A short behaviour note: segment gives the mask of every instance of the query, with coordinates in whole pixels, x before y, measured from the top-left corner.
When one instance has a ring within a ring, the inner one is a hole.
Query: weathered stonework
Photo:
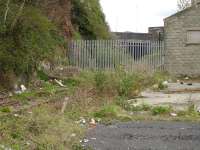
[[[200,31],[200,6],[194,3],[191,7],[184,10],[180,12],[165,19],[165,49],[166,55],[165,64],[167,71],[172,74],[177,76],[182,75],[196,76],[200,76],[200,43],[192,44],[187,42],[187,32],[192,30],[196,31]]]

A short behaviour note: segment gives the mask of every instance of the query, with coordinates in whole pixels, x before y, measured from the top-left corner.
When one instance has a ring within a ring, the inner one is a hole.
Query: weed
[[[149,105],[147,104],[136,105],[132,104],[128,101],[127,100],[125,97],[117,97],[116,102],[116,104],[123,108],[124,110],[132,112],[145,111],[149,111],[153,108]]]
[[[95,112],[93,116],[96,118],[116,118],[118,113],[119,107],[118,107],[114,105],[106,105],[108,106],[104,106],[103,109],[102,107],[100,111]]]
[[[167,86],[163,84],[163,82],[168,80],[169,78],[169,74],[166,72],[155,72],[152,77],[152,83],[157,85],[157,88],[154,90],[165,90],[163,89],[167,88]]]
[[[85,150],[81,144],[75,144],[72,146],[72,150]]]
[[[142,103],[142,110],[147,111],[151,111],[152,110],[152,106],[149,105],[144,103],[143,105]]]
[[[49,76],[42,70],[38,70],[37,73],[37,75],[40,80],[47,81],[49,80]]]
[[[165,81],[169,79],[169,74],[166,72],[155,72],[153,75],[153,81],[157,83]]]
[[[196,112],[195,107],[195,106],[192,102],[190,105],[189,103],[188,110],[187,109],[188,113],[192,113]]]
[[[105,86],[106,78],[105,72],[104,74],[102,71],[100,71],[96,73],[95,76],[95,84],[98,92],[102,92]]]
[[[171,109],[171,107],[167,106],[155,106],[157,107],[153,107],[152,110],[152,114],[155,115],[161,115],[170,113]]]
[[[132,90],[135,90],[131,88],[133,88],[134,80],[133,76],[129,75],[125,75],[120,81],[119,83],[119,87],[118,92],[119,92],[119,96],[123,96],[128,97],[131,95]]]
[[[75,87],[79,86],[80,82],[78,79],[74,78],[67,78],[69,79],[65,79],[63,83],[69,87]]]
[[[197,111],[194,103],[190,103],[186,112],[186,115],[193,116],[199,116],[200,115]]]
[[[4,135],[1,139],[1,143],[7,143],[7,145],[13,148],[14,145],[20,149],[28,149],[31,147],[35,147],[37,149],[65,149],[63,148],[71,149],[74,142],[78,142],[82,135],[85,128],[81,128],[71,120],[60,114],[55,108],[51,106],[46,105],[33,109],[31,114],[23,113],[25,114],[20,114],[20,117],[16,117],[12,116],[1,117],[0,122],[1,126],[0,127],[0,133]],[[71,134],[75,134],[76,136],[72,138]],[[27,141],[29,144],[29,148],[27,146]]]
[[[14,99],[18,100],[24,104],[27,104],[27,102],[34,98],[36,98],[36,93],[33,91],[29,91],[31,92],[25,92],[20,94],[16,94],[12,99]]]
[[[44,82],[46,83],[43,85],[43,91],[47,93],[54,94],[55,94],[56,90],[56,86],[48,82]]]
[[[0,112],[6,113],[10,113],[11,111],[10,107],[0,107]]]

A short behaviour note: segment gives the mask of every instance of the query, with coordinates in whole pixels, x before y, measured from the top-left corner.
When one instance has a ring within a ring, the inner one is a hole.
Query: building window
[[[187,31],[187,43],[190,44],[200,44],[200,30],[197,30],[193,31]]]

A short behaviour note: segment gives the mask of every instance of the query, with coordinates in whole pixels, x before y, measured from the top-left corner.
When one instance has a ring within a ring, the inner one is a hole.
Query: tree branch
[[[10,0],[8,0],[6,4],[6,9],[4,17],[4,25],[6,22],[9,9],[9,6]]]
[[[12,31],[17,22],[22,13],[23,9],[25,5],[26,0],[23,0],[23,2],[20,7],[18,12],[12,24],[11,25],[11,29]]]

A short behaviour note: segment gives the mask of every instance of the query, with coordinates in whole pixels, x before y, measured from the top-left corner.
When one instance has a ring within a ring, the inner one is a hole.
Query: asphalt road
[[[169,122],[132,122],[128,123],[122,123],[109,126],[99,125],[94,129],[88,131],[84,145],[88,146],[95,150],[200,150],[200,124],[196,123],[191,123]]]

